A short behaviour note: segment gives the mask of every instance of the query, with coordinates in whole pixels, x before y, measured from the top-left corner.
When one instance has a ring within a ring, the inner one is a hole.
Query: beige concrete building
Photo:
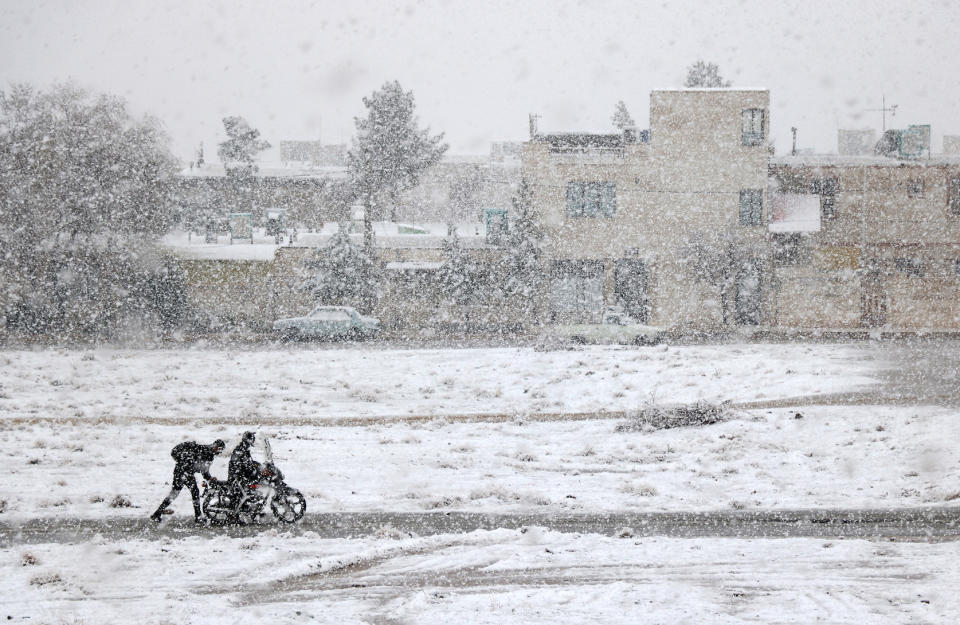
[[[648,324],[677,329],[712,329],[736,324],[781,330],[881,328],[892,331],[954,331],[960,329],[960,158],[944,156],[907,160],[890,157],[817,155],[773,158],[768,145],[769,93],[762,90],[658,90],[651,94],[649,140],[633,140],[634,134],[545,133],[535,135],[524,145],[522,175],[534,186],[534,206],[545,228],[551,272],[549,302],[550,320],[598,322],[605,307],[618,305]],[[785,215],[793,207],[805,214]]]
[[[650,97],[650,133],[606,135],[578,133],[539,133],[523,146],[522,176],[533,185],[535,210],[543,224],[551,273],[549,305],[551,321],[599,321],[604,307],[618,305],[648,324],[672,327],[717,327],[734,318],[743,323],[760,324],[766,316],[763,295],[766,191],[768,163],[769,94],[766,90],[690,89],[654,91]],[[723,261],[724,250],[737,250],[738,255],[724,271],[710,279],[699,278],[687,255],[693,241],[703,242],[701,249]]]
[[[892,330],[960,330],[960,159],[944,157],[904,162],[889,158],[813,157],[782,157],[771,160],[770,171],[774,186],[783,192],[819,196],[819,225],[811,232],[787,237],[774,234],[774,243],[786,249],[775,265],[777,303],[769,325],[796,328],[886,328]]]

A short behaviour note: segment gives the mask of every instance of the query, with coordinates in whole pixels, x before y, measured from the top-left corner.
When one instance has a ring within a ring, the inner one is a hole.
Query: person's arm
[[[211,463],[207,461],[200,461],[196,466],[196,467],[205,479],[209,482],[214,482],[217,480],[210,474],[210,467]]]

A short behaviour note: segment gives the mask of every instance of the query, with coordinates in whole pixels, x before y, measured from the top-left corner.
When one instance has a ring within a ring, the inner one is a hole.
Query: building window
[[[960,259],[954,259],[953,264],[953,272],[956,277],[960,278]]]
[[[761,189],[749,189],[740,191],[740,225],[763,225],[763,216],[762,201],[763,193]]]
[[[567,182],[567,216],[575,218],[581,218],[614,217],[616,210],[616,183],[604,182]]]
[[[820,195],[821,213],[822,219],[834,219],[836,216],[836,211],[835,198],[838,186],[837,178],[833,177],[825,177],[811,180],[811,192]]]
[[[744,109],[742,112],[742,144],[746,146],[755,146],[762,145],[764,140],[764,116],[765,114],[763,109]]]
[[[949,210],[952,215],[960,215],[960,178],[951,178],[950,181],[948,199]]]
[[[909,179],[907,185],[907,194],[909,198],[924,198],[924,183],[923,179]]]
[[[899,272],[910,276],[919,277],[923,277],[923,262],[921,258],[907,258],[896,258],[894,261],[895,269]]]
[[[774,233],[773,238],[773,259],[775,264],[782,266],[799,265],[807,261],[804,245],[804,241],[801,233]]]

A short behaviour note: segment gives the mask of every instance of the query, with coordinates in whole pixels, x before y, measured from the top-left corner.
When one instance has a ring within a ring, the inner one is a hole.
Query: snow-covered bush
[[[367,249],[355,244],[350,238],[348,223],[340,223],[338,231],[331,239],[329,243],[306,260],[303,269],[305,276],[303,287],[316,299],[317,303],[335,305],[353,305],[367,312],[379,294],[380,276],[377,264]]]

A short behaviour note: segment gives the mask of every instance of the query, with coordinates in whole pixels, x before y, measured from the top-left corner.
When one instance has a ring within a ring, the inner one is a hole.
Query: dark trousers
[[[158,519],[163,512],[176,498],[180,493],[184,485],[188,486],[192,497],[195,517],[199,521],[202,517],[199,488],[194,475],[191,470],[191,467],[183,467],[178,464],[175,468],[173,475],[172,488],[170,492],[157,509],[152,516]]]

